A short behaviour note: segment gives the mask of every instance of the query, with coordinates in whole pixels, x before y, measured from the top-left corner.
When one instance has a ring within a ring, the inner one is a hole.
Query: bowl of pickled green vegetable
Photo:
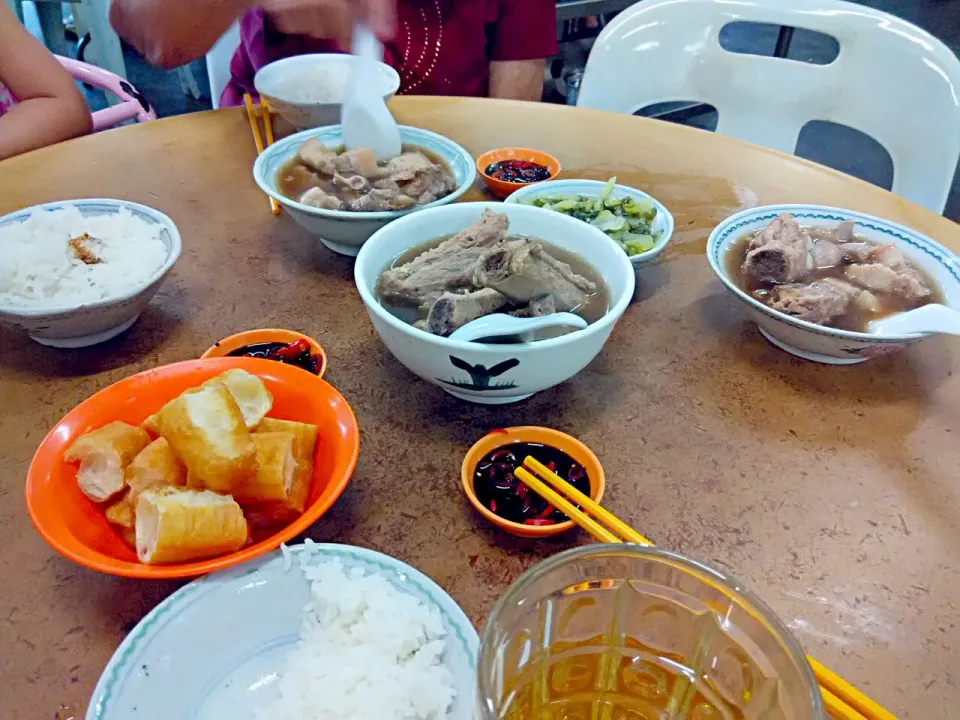
[[[674,220],[670,212],[653,197],[635,188],[616,184],[616,177],[606,182],[581,179],[567,179],[542,182],[518,189],[503,202],[536,206],[569,215],[600,229],[618,243],[634,265],[644,264],[654,260],[666,246],[673,234]]]

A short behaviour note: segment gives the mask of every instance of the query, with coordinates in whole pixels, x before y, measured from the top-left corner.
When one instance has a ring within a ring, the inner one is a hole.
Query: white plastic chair
[[[238,23],[234,23],[210,50],[206,56],[206,64],[210,88],[212,105],[214,109],[219,108],[220,96],[231,78],[230,67],[230,62],[240,42],[240,32]]]
[[[810,120],[830,121],[857,129],[881,143],[891,155],[894,167],[893,192],[942,214],[960,154],[960,62],[942,42],[915,26],[883,12],[839,0],[645,0],[620,14],[600,34],[589,58],[581,84],[577,105],[631,114],[652,104],[674,101],[696,101],[711,104],[718,110],[717,132],[793,154],[802,127]],[[733,53],[723,49],[718,41],[722,27],[740,21],[798,27],[830,35],[839,42],[839,55],[831,64],[821,66],[787,59]]]

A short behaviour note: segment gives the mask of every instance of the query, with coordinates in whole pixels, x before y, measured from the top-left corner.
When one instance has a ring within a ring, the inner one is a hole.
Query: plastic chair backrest
[[[115,74],[93,65],[60,56],[55,56],[60,63],[74,79],[109,92],[120,99],[120,103],[92,113],[93,130],[97,131],[115,126],[122,122],[133,120],[144,122],[156,119],[156,114],[147,99],[128,82]]]
[[[960,154],[960,61],[942,42],[920,29],[889,14],[839,0],[644,0],[619,15],[601,32],[590,55],[581,84],[577,105],[631,114],[654,103],[692,100],[713,105],[718,111],[717,132],[793,154],[802,127],[813,119],[846,125],[873,137],[887,149],[894,163],[893,191],[940,214],[943,210]],[[720,32],[727,24],[740,21],[797,27],[833,36],[839,43],[839,56],[829,65],[815,65],[789,59],[732,53],[720,47]]]
[[[206,56],[206,62],[213,109],[219,108],[220,98],[231,77],[230,68],[230,62],[240,42],[240,32],[238,23],[234,23],[210,50]]]

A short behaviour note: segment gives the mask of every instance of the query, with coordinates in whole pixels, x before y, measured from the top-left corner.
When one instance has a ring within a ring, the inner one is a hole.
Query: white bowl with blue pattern
[[[290,214],[292,218],[334,252],[355,257],[365,241],[375,232],[393,220],[409,213],[454,202],[472,186],[476,176],[476,168],[472,157],[464,148],[447,138],[429,131],[406,126],[399,126],[402,144],[423,148],[444,161],[453,173],[457,187],[452,193],[426,205],[401,211],[355,212],[322,209],[303,204],[285,196],[277,190],[277,174],[281,167],[295,156],[301,144],[314,137],[329,148],[343,147],[341,125],[336,125],[301,132],[288,137],[267,148],[256,160],[253,171],[255,180],[264,193],[272,197]]]
[[[143,281],[118,295],[93,302],[32,309],[28,306],[14,305],[0,305],[0,324],[26,333],[34,340],[44,345],[60,348],[82,348],[109,340],[131,327],[149,303],[181,254],[181,238],[176,226],[168,216],[156,210],[133,202],[111,199],[87,199],[46,203],[23,209],[0,217],[0,228],[25,222],[34,211],[50,212],[74,206],[84,216],[116,214],[123,208],[148,224],[160,226],[159,236],[166,249],[165,262]]]
[[[535,183],[516,190],[504,200],[505,203],[520,204],[529,204],[537,198],[573,195],[596,198],[606,186],[607,182],[585,179],[563,179]],[[674,232],[674,218],[668,209],[654,197],[638,189],[628,186],[616,184],[611,194],[613,198],[624,198],[631,197],[641,200],[648,199],[655,205],[657,213],[651,228],[657,239],[654,247],[648,251],[627,257],[633,265],[643,265],[655,261],[657,257],[667,246]]]
[[[443,662],[452,675],[457,694],[446,720],[467,720],[473,714],[479,635],[454,600],[429,578],[404,563],[377,552],[352,546],[308,543],[287,548],[293,557],[288,570],[281,550],[225,571],[208,575],[181,588],[154,609],[127,636],[108,663],[94,691],[85,718],[91,720],[252,720],[254,709],[269,704],[277,695],[277,683],[287,655],[299,640],[303,609],[310,597],[308,583],[299,568],[299,557],[306,554],[311,564],[339,558],[347,572],[354,567],[383,576],[398,589],[437,609],[447,632]]]
[[[925,338],[929,334],[918,334],[880,337],[870,334],[830,328],[795,318],[770,308],[745,292],[727,274],[725,256],[731,245],[744,235],[761,229],[782,213],[792,214],[801,226],[834,227],[841,222],[849,220],[855,223],[854,233],[875,244],[893,244],[913,264],[924,271],[937,285],[944,303],[950,307],[960,310],[960,259],[952,252],[929,238],[899,224],[859,212],[825,206],[796,204],[764,206],[740,212],[728,218],[714,229],[708,240],[707,253],[711,267],[723,283],[744,305],[764,336],[773,344],[790,353],[802,358],[828,364],[853,364],[896,351]]]

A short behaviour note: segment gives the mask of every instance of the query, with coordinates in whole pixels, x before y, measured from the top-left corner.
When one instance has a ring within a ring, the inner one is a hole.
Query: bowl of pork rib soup
[[[464,194],[474,181],[476,172],[472,156],[462,147],[446,137],[418,128],[400,126],[402,155],[380,163],[369,149],[345,150],[340,124],[301,132],[270,145],[254,163],[254,179],[262,190],[277,201],[293,219],[333,251],[355,257],[361,245],[379,228],[407,213],[451,203]]]
[[[360,250],[355,267],[355,282],[375,328],[392,354],[413,373],[459,398],[482,404],[511,403],[570,379],[585,367],[600,351],[633,296],[635,281],[633,267],[620,246],[602,231],[572,217],[537,207],[496,203],[459,203],[425,210],[403,217],[376,232]],[[585,328],[555,327],[527,334],[464,341],[452,336],[474,320],[504,316],[541,319],[556,313],[572,313],[552,319],[577,320]]]
[[[736,213],[715,228],[708,241],[708,260],[716,274],[744,305],[764,336],[775,345],[799,357],[828,364],[852,364],[895,351],[924,339],[929,334],[883,335],[872,333],[872,322],[936,302],[960,310],[960,261],[952,252],[931,239],[894,222],[849,210],[813,205],[771,205]]]

